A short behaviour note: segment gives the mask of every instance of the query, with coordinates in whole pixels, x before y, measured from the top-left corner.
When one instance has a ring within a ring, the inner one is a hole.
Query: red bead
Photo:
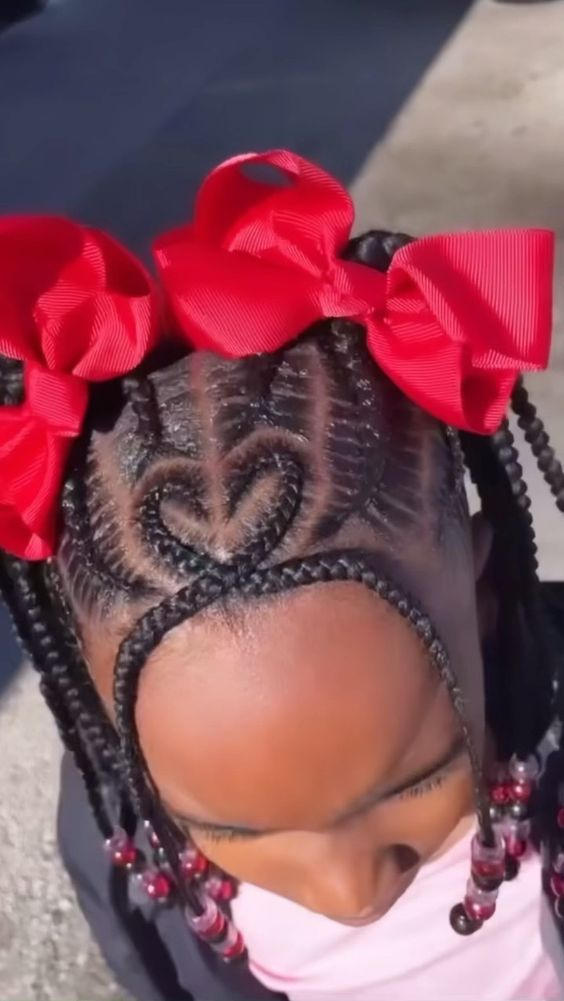
[[[525,839],[513,837],[509,837],[506,841],[506,849],[507,855],[513,859],[522,859],[527,852],[528,847],[528,843]]]
[[[564,829],[564,807],[560,807],[557,814],[557,824],[559,828]]]
[[[202,937],[207,940],[216,939],[224,934],[227,922],[225,915],[219,908],[214,919],[202,934]]]
[[[500,860],[472,860],[472,874],[477,876],[478,878],[490,880],[503,879],[505,871],[505,864],[504,859]]]
[[[522,782],[516,782],[511,784],[510,789],[510,796],[513,801],[523,803],[528,801],[532,794],[532,783],[529,781],[524,781]]]
[[[550,886],[551,890],[555,897],[561,898],[564,897],[564,876],[557,874],[553,874],[550,880]]]
[[[201,877],[207,872],[209,863],[205,856],[195,848],[189,848],[182,852],[180,857],[182,873],[187,878]]]
[[[495,902],[486,902],[474,900],[468,894],[464,900],[464,908],[467,914],[472,920],[485,921],[491,918],[495,912],[496,907]]]
[[[106,841],[106,848],[113,864],[119,867],[127,867],[133,865],[139,856],[134,841],[122,832],[118,832]]]
[[[206,892],[215,900],[221,902],[228,902],[232,900],[235,895],[235,887],[231,880],[222,878],[219,876],[212,876],[206,880],[205,887]]]
[[[245,946],[243,938],[240,932],[236,931],[235,936],[233,941],[225,945],[221,950],[221,956],[225,961],[229,962],[239,958],[245,953]]]
[[[219,893],[218,899],[223,902],[227,903],[234,899],[236,894],[236,890],[234,884],[229,880],[223,880]]]
[[[493,803],[497,805],[506,805],[510,800],[510,792],[508,784],[495,784],[490,791],[490,797]]]
[[[161,902],[169,899],[172,893],[173,887],[172,881],[165,873],[157,872],[148,872],[143,875],[142,881],[144,890],[150,899]]]
[[[486,844],[479,833],[473,837],[471,845],[471,872],[476,875],[478,883],[485,881],[489,882],[494,881],[501,882],[504,874],[505,848],[503,839],[499,833],[495,833],[494,842],[491,846]]]

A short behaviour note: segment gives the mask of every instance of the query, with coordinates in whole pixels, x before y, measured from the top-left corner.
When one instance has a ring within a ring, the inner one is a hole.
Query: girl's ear
[[[489,522],[485,518],[481,512],[473,515],[471,522],[475,575],[476,584],[480,581],[484,574],[491,551],[493,539],[493,531]]]

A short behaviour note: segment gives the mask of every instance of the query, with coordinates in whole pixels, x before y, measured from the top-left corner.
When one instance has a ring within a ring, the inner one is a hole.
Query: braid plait
[[[543,422],[538,415],[536,407],[532,404],[522,379],[517,382],[511,400],[512,408],[517,417],[519,426],[524,433],[525,439],[530,446],[539,468],[555,499],[558,509],[564,513],[564,470],[550,443],[550,439]]]
[[[75,474],[66,481],[63,491],[62,505],[65,521],[65,532],[61,545],[61,555],[67,566],[67,573],[80,604],[99,599],[107,605],[120,594],[125,594],[132,600],[141,600],[150,596],[154,591],[145,578],[123,569],[119,559],[112,559],[113,548],[101,539],[99,547],[95,544],[91,521],[85,499],[85,488],[89,474],[79,466]]]
[[[61,684],[61,678],[67,670],[61,660],[61,650],[57,643],[56,625],[45,616],[45,602],[41,600],[41,588],[36,578],[41,568],[20,560],[3,557],[3,580],[9,579],[10,583],[3,587],[3,595],[10,611],[20,641],[29,654],[31,662],[40,675],[40,691],[54,717],[61,740],[72,756],[83,780],[89,803],[98,826],[104,838],[111,836],[112,827],[105,807],[97,769],[90,756],[79,728],[80,712],[69,703],[69,693]],[[76,701],[80,707],[80,696]]]
[[[53,669],[57,684],[73,718],[77,720],[88,746],[92,751],[100,772],[116,781],[120,781],[119,745],[116,734],[89,673],[72,626],[71,612],[64,593],[61,579],[53,563],[48,563],[44,570],[46,587],[45,600],[52,608],[52,620],[56,625],[59,647],[64,650],[64,654]]]
[[[263,476],[270,473],[275,473],[279,476],[280,485],[276,498],[276,502],[265,516],[254,526],[250,538],[240,546],[234,561],[240,574],[246,568],[250,569],[260,566],[267,558],[271,557],[290,530],[293,522],[300,509],[303,498],[304,471],[302,463],[297,455],[289,450],[281,450],[275,447],[265,452],[256,452],[252,462],[252,478],[244,470],[230,481],[230,511],[232,516],[251,485]]]
[[[525,562],[521,576],[524,584],[532,584],[535,579],[538,568],[537,549],[531,509],[532,505],[527,486],[523,476],[523,470],[508,421],[505,419],[497,432],[492,435],[491,440],[493,450],[501,467],[504,471],[517,509],[516,519],[520,529],[520,540],[525,558]]]
[[[550,723],[552,686],[550,662],[546,646],[537,570],[538,566],[530,500],[509,427],[505,422],[499,432],[490,438],[462,433],[461,440],[467,464],[479,495],[484,515],[493,528],[492,552],[489,565],[498,605],[495,678],[486,676],[487,695],[486,702],[500,752],[504,757],[516,752],[523,760],[534,751]]]
[[[186,471],[180,475],[169,475],[166,482],[157,484],[145,493],[139,504],[137,515],[137,521],[143,546],[151,550],[176,577],[182,579],[198,573],[212,572],[217,562],[200,550],[181,541],[164,522],[161,513],[163,503],[170,499],[182,502],[183,506],[189,508],[194,505],[195,489]]]
[[[159,414],[154,391],[151,381],[143,376],[133,374],[126,377],[122,383],[124,395],[131,407],[136,419],[140,452],[137,458],[137,476],[141,476],[146,468],[154,458],[160,447],[162,438]]]

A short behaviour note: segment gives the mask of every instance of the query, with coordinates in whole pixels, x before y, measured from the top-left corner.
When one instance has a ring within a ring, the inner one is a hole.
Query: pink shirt
[[[470,833],[435,861],[422,868],[411,887],[384,918],[370,926],[358,929],[346,928],[273,894],[245,884],[234,904],[234,917],[247,942],[252,972],[267,988],[287,994],[292,1001],[510,1001],[557,1001],[564,998],[564,974],[559,937],[540,886],[540,861],[536,855],[523,863],[518,879],[501,887],[496,915],[479,932],[467,939],[453,933],[447,915],[463,893],[469,875]]]

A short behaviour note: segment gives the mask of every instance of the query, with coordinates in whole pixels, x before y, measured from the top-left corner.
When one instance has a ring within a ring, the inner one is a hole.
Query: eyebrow
[[[467,755],[467,748],[462,734],[457,733],[451,745],[445,754],[431,766],[414,775],[393,787],[382,792],[380,787],[375,788],[356,799],[343,811],[335,816],[329,825],[330,828],[337,827],[362,814],[379,804],[401,795],[433,779],[445,771],[463,755]],[[260,837],[284,832],[284,828],[254,828],[236,824],[218,823],[175,811],[168,808],[174,819],[181,824],[198,830],[245,837]]]

